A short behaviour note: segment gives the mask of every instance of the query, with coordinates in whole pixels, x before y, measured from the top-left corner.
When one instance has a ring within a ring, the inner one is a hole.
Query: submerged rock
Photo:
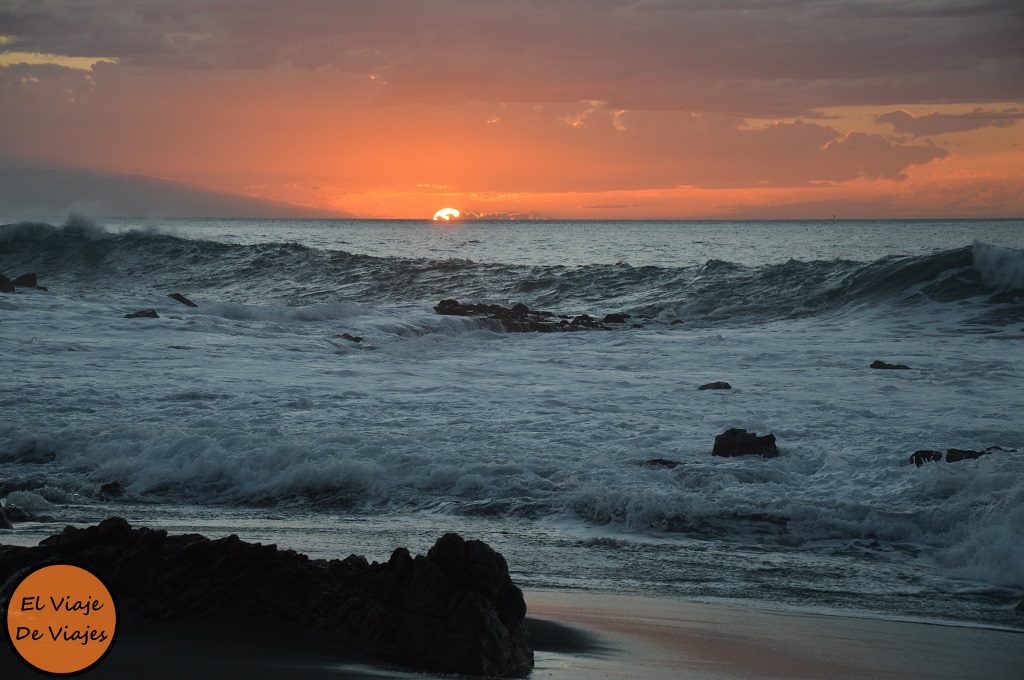
[[[168,297],[175,300],[188,307],[195,308],[199,306],[193,302],[182,294],[175,292],[176,293],[169,294]]]
[[[0,546],[0,602],[8,601],[15,581],[11,577],[26,568],[46,562],[69,561],[94,571],[117,597],[119,619],[130,622],[233,616],[287,623],[336,646],[420,670],[497,677],[521,677],[532,671],[533,657],[524,623],[526,607],[521,591],[511,582],[504,558],[481,541],[467,541],[455,534],[445,534],[425,556],[412,557],[406,549],[398,547],[384,565],[354,555],[342,560],[318,560],[271,545],[249,544],[234,535],[214,541],[196,534],[169,536],[166,531],[132,527],[122,518],[111,518],[85,530],[68,527],[34,547]]]
[[[100,486],[99,491],[102,496],[113,498],[122,496],[125,492],[124,486],[118,481],[115,481],[106,483]]]
[[[18,287],[24,287],[37,288],[37,275],[34,273],[27,273],[15,278],[12,282],[13,286]]]
[[[4,275],[0,274],[0,292],[5,293],[15,293],[15,288],[12,281]]]
[[[712,455],[727,457],[746,455],[760,455],[767,458],[777,456],[778,452],[774,435],[770,433],[761,437],[755,433],[739,428],[732,428],[715,437]]]
[[[661,458],[655,458],[642,462],[642,467],[654,469],[664,468],[667,469],[672,469],[682,464],[679,462]]]
[[[869,367],[875,369],[900,370],[911,370],[909,366],[901,364],[891,364],[880,360],[876,360],[871,363]]]
[[[2,506],[2,509],[10,523],[32,521],[43,519],[17,505],[8,503]]]
[[[345,339],[354,343],[360,343],[364,342],[364,338],[361,336],[355,336],[346,332],[344,333],[338,334],[335,336],[340,338]]]
[[[600,321],[586,313],[574,316],[556,314],[549,311],[530,310],[524,303],[517,303],[510,308],[492,304],[465,304],[453,299],[443,299],[434,308],[437,313],[444,315],[480,317],[489,321],[494,329],[509,332],[545,332],[591,330],[612,330],[608,323],[622,324],[629,315],[625,314],[608,314]],[[633,327],[643,327],[638,324]]]
[[[732,389],[731,385],[727,382],[721,381],[716,381],[699,386],[697,390],[730,390]]]
[[[910,461],[918,467],[922,466],[925,462],[934,462],[941,461],[943,455],[941,451],[927,450],[918,450],[913,453],[910,458]]]
[[[135,312],[129,313],[124,315],[124,318],[160,318],[156,311],[153,309],[144,309]]]
[[[946,462],[951,463],[967,460],[976,459],[984,455],[988,455],[997,452],[1016,452],[1016,449],[1009,449],[998,446],[993,446],[980,450],[965,450],[952,448],[945,450],[945,458]],[[935,450],[920,450],[913,453],[910,458],[910,462],[914,463],[917,467],[921,467],[925,462],[937,462],[943,460],[943,452]]]

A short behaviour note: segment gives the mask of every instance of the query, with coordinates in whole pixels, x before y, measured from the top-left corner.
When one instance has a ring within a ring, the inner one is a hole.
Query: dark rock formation
[[[124,315],[124,318],[159,318],[159,316],[154,309],[144,309],[135,312],[129,313]]]
[[[15,293],[15,288],[12,281],[4,275],[0,274],[0,292],[5,293]]]
[[[549,311],[530,310],[524,303],[518,303],[509,308],[491,304],[463,304],[451,298],[440,301],[434,308],[437,313],[444,315],[481,317],[490,321],[495,329],[510,332],[545,332],[591,330],[612,330],[608,323],[621,324],[630,316],[627,314],[608,314],[600,321],[587,314],[572,316],[555,314]],[[643,327],[636,323],[633,328]]]
[[[99,491],[100,495],[110,498],[114,498],[122,496],[125,492],[124,486],[118,481],[111,481],[113,482],[106,483],[100,486]]]
[[[680,462],[661,458],[654,458],[643,462],[641,465],[646,468],[657,469],[661,468],[672,469],[680,465]]]
[[[952,463],[964,460],[976,459],[982,456],[998,452],[1015,452],[1015,449],[1008,449],[998,446],[992,446],[981,450],[964,450],[953,448],[947,449],[945,453],[945,462]],[[943,460],[943,452],[935,450],[920,450],[913,453],[910,458],[910,462],[913,462],[917,467],[921,467],[925,462],[937,462]]]
[[[941,460],[943,455],[941,451],[927,450],[918,450],[911,455],[910,459],[918,468],[927,462],[936,462]]]
[[[731,385],[727,382],[721,381],[716,381],[699,386],[697,390],[728,390],[732,389]]]
[[[168,297],[175,300],[188,307],[195,308],[199,306],[193,302],[182,294],[175,292],[176,293],[169,294]]]
[[[12,282],[13,286],[18,287],[24,287],[37,288],[37,275],[34,273],[27,273],[15,278]]]
[[[993,451],[990,449],[980,451],[976,450],[962,450],[954,448],[946,450],[946,461],[949,463],[958,462],[962,460],[972,459],[976,459],[983,455],[989,454]]]
[[[738,428],[732,428],[715,437],[713,455],[727,457],[746,455],[760,455],[767,458],[777,456],[778,452],[773,434],[759,436],[755,433]]]
[[[491,322],[495,330],[503,330],[507,332],[546,332],[580,330],[579,326],[573,326],[564,321],[556,324],[553,320],[554,315],[549,312],[530,311],[526,305],[518,303],[510,309],[499,305],[479,304],[463,304],[451,299],[444,299],[434,308],[439,314],[448,315],[481,317]]]
[[[164,531],[130,527],[122,518],[111,518],[86,529],[67,528],[34,547],[0,546],[0,604],[8,601],[18,573],[45,562],[70,561],[96,572],[117,598],[119,619],[129,625],[142,621],[228,616],[290,624],[314,638],[390,662],[431,672],[510,677],[528,675],[534,663],[524,621],[526,608],[521,591],[511,582],[504,558],[481,541],[466,541],[456,534],[445,534],[425,556],[412,557],[404,548],[395,549],[389,561],[381,565],[353,555],[343,560],[315,560],[277,547],[242,542],[236,535],[214,541],[195,534],[170,536]]]
[[[9,520],[2,505],[0,507],[0,529],[13,529],[13,526]]]
[[[42,519],[50,519],[39,517],[15,504],[8,503],[2,507],[2,509],[10,523],[21,522],[34,521]]]
[[[891,364],[880,360],[876,360],[871,363],[869,367],[875,369],[902,370],[910,370],[910,367],[902,364]]]
[[[344,333],[338,334],[335,336],[356,343],[360,343],[364,342],[364,338],[361,336],[355,336],[346,332]]]
[[[670,322],[670,325],[674,326],[675,325],[679,325],[683,323],[684,322],[680,319],[675,319]]]

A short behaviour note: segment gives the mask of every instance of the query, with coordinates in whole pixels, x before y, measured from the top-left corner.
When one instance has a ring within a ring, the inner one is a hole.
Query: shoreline
[[[859,618],[839,615],[768,611],[749,606],[701,603],[668,598],[557,590],[530,590],[525,593],[528,606],[527,623],[537,662],[529,677],[562,680],[629,677],[651,680],[685,677],[695,680],[721,680],[760,677],[807,679],[826,677],[865,680],[887,677],[962,680],[995,680],[1015,678],[1024,664],[1024,632]],[[312,680],[329,679],[443,677],[389,666],[305,638],[285,625],[238,619],[207,619],[133,625],[126,623],[108,658],[84,676],[99,678],[140,677],[243,677],[259,680],[287,676]],[[11,678],[39,677],[11,655],[7,646],[0,656],[0,675]]]

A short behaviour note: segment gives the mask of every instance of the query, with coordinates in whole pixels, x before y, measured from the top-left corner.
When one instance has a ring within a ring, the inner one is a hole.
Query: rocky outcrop
[[[199,306],[183,295],[179,293],[175,292],[176,293],[169,294],[168,297],[188,307],[195,308]]]
[[[876,360],[871,363],[869,367],[875,369],[900,370],[911,370],[910,367],[902,364],[891,364],[880,360]]]
[[[630,315],[622,313],[607,314],[600,320],[586,314],[580,314],[575,316],[557,315],[549,311],[530,310],[524,303],[518,303],[509,308],[493,304],[464,304],[450,298],[440,301],[434,308],[437,313],[443,315],[480,317],[489,320],[498,329],[508,332],[553,332],[589,330],[610,330],[625,324]],[[632,327],[643,327],[637,324]]]
[[[778,456],[778,450],[776,446],[776,440],[773,434],[759,436],[755,433],[739,428],[732,428],[716,436],[712,453],[716,456],[729,457],[747,455],[760,455],[767,458]]]
[[[911,454],[909,461],[920,467],[928,462],[939,462],[945,457],[946,462],[951,463],[974,459],[997,452],[1015,452],[1017,449],[1009,449],[998,446],[992,446],[987,448],[979,450],[965,450],[953,448],[947,449],[944,455],[942,451],[932,450],[919,450]]]
[[[642,467],[653,469],[673,469],[682,464],[679,462],[661,458],[652,458],[641,463]]]
[[[721,381],[716,381],[699,386],[697,390],[730,390],[732,389],[731,385],[727,382]]]
[[[51,519],[47,517],[40,517],[17,505],[10,503],[5,503],[0,509],[5,514],[9,524],[20,522],[37,521],[45,521]]]
[[[114,481],[100,485],[99,492],[101,497],[110,498],[114,498],[122,496],[125,492],[124,486],[118,481]]]
[[[124,318],[160,318],[157,312],[153,309],[144,309],[135,312],[129,313],[124,315]]]
[[[379,564],[354,555],[342,560],[316,560],[275,546],[246,543],[233,536],[213,541],[197,534],[169,536],[165,531],[131,527],[122,518],[111,518],[86,529],[67,528],[34,547],[0,546],[0,603],[8,601],[18,573],[45,562],[70,561],[96,572],[117,598],[119,619],[126,623],[204,617],[242,617],[290,624],[323,641],[393,663],[426,671],[515,678],[529,673],[534,663],[524,622],[526,607],[521,591],[511,582],[504,558],[481,541],[466,541],[456,534],[445,534],[425,556],[412,557],[405,548],[396,549],[386,563]]]
[[[941,461],[943,456],[942,451],[924,450],[918,450],[911,455],[910,459],[918,468],[927,462],[934,462]]]
[[[37,276],[35,273],[27,273],[15,278],[11,283],[16,287],[25,287],[34,288],[38,287]]]
[[[0,293],[15,293],[15,288],[12,281],[4,275],[0,274]]]

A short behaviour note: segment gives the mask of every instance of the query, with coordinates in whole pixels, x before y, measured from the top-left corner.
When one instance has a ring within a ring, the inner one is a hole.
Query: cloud
[[[707,111],[749,116],[795,115],[830,106],[933,102],[988,102],[1024,98],[1023,4],[1009,0],[892,3],[888,0],[810,3],[789,0],[711,2],[685,1],[586,0],[501,2],[386,0],[375,2],[180,0],[170,5],[162,0],[136,0],[128,9],[119,3],[76,0],[14,0],[0,9],[0,26],[17,40],[19,50],[72,57],[109,56],[132,68],[186,70],[303,70],[321,73],[326,85],[338,74],[375,74],[381,103],[515,102],[524,103],[604,101],[613,109],[661,109]]]
[[[918,116],[903,110],[891,111],[876,117],[877,122],[891,125],[896,132],[917,137],[934,136],[950,133],[969,131],[988,127],[1007,128],[1024,118],[1024,111],[1016,108],[1010,108],[1000,111],[977,108],[967,113],[955,114],[934,113]]]

